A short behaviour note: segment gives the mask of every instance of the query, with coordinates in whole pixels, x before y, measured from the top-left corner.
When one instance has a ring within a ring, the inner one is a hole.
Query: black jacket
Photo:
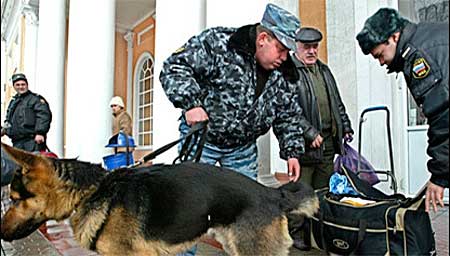
[[[388,68],[390,72],[403,72],[407,83],[412,95],[417,103],[421,107],[429,125],[428,136],[429,139],[428,143],[427,153],[431,158],[428,162],[428,170],[432,173],[431,182],[444,187],[449,187],[449,76],[449,32],[448,23],[432,24],[434,23],[422,23],[418,24],[410,23],[402,30],[396,53],[394,60]]]
[[[30,91],[23,94],[16,94],[12,99],[8,107],[5,122],[10,125],[6,129],[6,134],[11,138],[13,142],[19,140],[27,138],[34,138],[36,134],[42,135],[45,137],[49,130],[52,116],[48,103],[43,97]]]
[[[295,85],[295,89],[299,96],[299,102],[302,108],[301,121],[301,126],[304,132],[305,146],[305,152],[304,156],[300,158],[300,162],[304,164],[320,162],[323,154],[323,145],[318,149],[311,148],[310,144],[320,132],[322,127],[318,104],[315,94],[313,85],[306,66],[300,61],[293,56],[291,56],[294,62],[299,75],[299,79]],[[327,65],[318,60],[317,64],[326,84],[330,105],[330,110],[332,114],[333,121],[336,126],[336,136],[333,137],[335,146],[336,144],[335,153],[342,154],[343,136],[347,133],[353,133],[353,129],[351,127],[351,122],[348,116],[344,105],[341,99],[334,77]]]

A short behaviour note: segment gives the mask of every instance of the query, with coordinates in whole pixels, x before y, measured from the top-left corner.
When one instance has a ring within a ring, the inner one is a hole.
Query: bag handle
[[[367,226],[367,220],[363,219],[359,219],[359,227],[357,241],[355,248],[352,252],[349,253],[349,255],[355,255],[355,252],[359,247],[361,243],[364,239],[366,234]],[[329,249],[325,240],[324,231],[324,220],[323,213],[320,213],[319,217],[320,227],[320,234],[322,246],[328,256],[330,254]]]

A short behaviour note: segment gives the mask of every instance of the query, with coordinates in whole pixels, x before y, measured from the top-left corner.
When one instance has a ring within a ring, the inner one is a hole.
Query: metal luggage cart
[[[387,175],[385,179],[380,179],[380,182],[389,182],[389,177],[391,181],[390,187],[396,195],[397,191],[397,181],[395,176],[394,167],[393,157],[392,142],[390,126],[390,114],[389,110],[387,106],[373,106],[375,107],[370,107],[363,110],[360,116],[359,125],[358,148],[359,157],[357,165],[357,174],[368,172],[364,170],[360,170],[361,153],[362,137],[362,124],[367,120],[363,117],[367,113],[377,111],[386,111],[386,125],[388,142],[390,169],[384,170],[375,170],[375,173]]]

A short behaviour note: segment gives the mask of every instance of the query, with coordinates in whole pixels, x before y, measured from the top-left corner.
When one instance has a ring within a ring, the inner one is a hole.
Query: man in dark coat
[[[370,54],[383,65],[387,65],[388,73],[395,72],[403,72],[408,87],[417,104],[421,107],[429,125],[428,134],[428,144],[427,153],[431,158],[428,162],[428,169],[431,174],[426,194],[426,210],[429,211],[430,203],[437,212],[437,205],[444,206],[443,200],[444,188],[449,188],[449,83],[448,79],[449,67],[449,23],[423,23],[415,24],[400,16],[396,10],[387,8],[381,8],[372,16],[367,19],[362,30],[358,34],[356,38],[364,54]]]
[[[305,153],[301,156],[299,160],[302,167],[300,181],[309,184],[315,189],[323,188],[328,186],[329,179],[333,172],[333,163],[335,154],[342,154],[343,137],[350,139],[353,133],[350,120],[340,96],[334,77],[327,65],[322,62],[318,59],[319,44],[322,39],[322,35],[320,31],[314,28],[308,27],[303,27],[296,33],[297,49],[292,58],[299,76],[299,80],[294,85],[302,111],[300,114],[301,120],[300,124],[304,132],[305,146]],[[308,241],[304,242],[301,238],[301,229],[293,227],[296,225],[295,221],[290,221],[291,231],[291,235],[294,240],[294,246],[302,250],[308,250],[310,246]],[[302,228],[308,234],[307,221]]]
[[[5,123],[1,131],[1,136],[6,135],[12,139],[13,146],[28,151],[42,151],[46,149],[46,137],[49,130],[52,118],[52,114],[50,110],[49,105],[43,97],[30,91],[28,87],[28,82],[24,74],[18,73],[12,76],[13,87],[17,93],[12,99],[8,107],[5,120]]]

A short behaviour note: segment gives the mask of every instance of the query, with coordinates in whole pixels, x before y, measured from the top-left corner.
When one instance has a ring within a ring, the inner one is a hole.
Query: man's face
[[[119,105],[113,104],[110,106],[113,114],[118,114],[116,113],[120,112],[121,108]]]
[[[15,90],[18,94],[23,94],[27,92],[28,90],[28,85],[26,81],[22,80],[20,80],[16,81],[13,85],[13,86]]]
[[[257,37],[257,46],[255,56],[258,63],[266,70],[272,70],[278,68],[287,58],[289,50],[275,38],[264,32],[261,32]]]
[[[381,66],[386,65],[390,65],[392,62],[395,56],[397,44],[392,35],[388,40],[387,42],[378,45],[373,49],[370,52],[373,57],[374,58],[378,60]]]
[[[318,42],[314,43],[307,43],[297,42],[297,48],[296,55],[299,59],[301,61],[306,65],[314,65],[317,61],[318,58],[319,44]]]

